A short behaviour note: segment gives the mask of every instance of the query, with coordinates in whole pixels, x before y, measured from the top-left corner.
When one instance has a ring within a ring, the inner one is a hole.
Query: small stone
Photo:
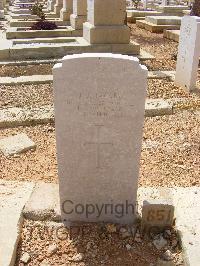
[[[120,232],[122,240],[123,239],[127,238],[131,236],[131,232],[130,232],[125,228],[121,227],[123,228],[120,228]]]
[[[54,128],[52,127],[48,127],[47,132],[53,132],[54,130]]]
[[[178,244],[178,240],[177,239],[173,239],[171,243],[172,248],[176,248]]]
[[[121,227],[119,231],[121,232],[119,233],[124,233],[128,230],[126,228],[122,227]]]
[[[14,154],[13,157],[15,158],[19,158],[21,156],[18,154]]]
[[[115,224],[108,224],[107,223],[106,228],[109,233],[114,233],[118,230],[117,229]]]
[[[135,236],[137,229],[137,227],[136,226],[132,226],[131,228],[131,232],[132,236]]]
[[[128,244],[127,243],[126,248],[129,252],[132,248],[132,246]]]
[[[135,237],[134,241],[137,243],[141,243],[142,241],[140,234],[140,233],[137,232],[135,235]]]
[[[26,264],[30,261],[31,257],[30,257],[29,253],[25,252],[20,259],[20,261]]]
[[[170,237],[172,234],[170,230],[169,229],[165,230],[165,232],[166,236]]]
[[[48,257],[53,255],[53,254],[57,252],[58,248],[55,244],[53,244],[49,246],[47,251],[47,255]]]
[[[70,259],[68,260],[70,261],[79,262],[83,260],[84,256],[82,253],[78,253],[78,254],[74,256]]]
[[[162,235],[157,235],[153,241],[154,246],[159,250],[160,250],[165,247],[168,243],[169,242],[165,239],[164,239]]]
[[[166,261],[170,261],[173,260],[173,256],[174,257],[170,250],[168,250],[162,254],[161,258]]]

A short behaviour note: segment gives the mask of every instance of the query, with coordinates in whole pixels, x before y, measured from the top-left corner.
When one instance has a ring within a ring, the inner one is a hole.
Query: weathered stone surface
[[[27,125],[43,124],[53,122],[54,120],[54,110],[52,106],[42,106],[44,107],[36,108],[21,108],[15,107],[11,108],[3,109],[0,110],[0,128],[6,128],[18,126]]]
[[[62,64],[58,64],[53,68],[54,78],[54,92],[56,131],[61,204],[62,208],[62,216],[65,221],[112,221],[123,223],[129,223],[133,222],[135,215],[133,211],[136,198],[137,184],[144,112],[147,72],[146,68],[140,66],[138,60],[132,57],[112,54],[84,54],[64,57]],[[131,204],[129,209],[122,216],[115,213],[106,213],[105,209],[99,214],[95,206],[101,207],[112,203],[113,209],[118,204]],[[84,211],[81,213],[79,204],[83,204]],[[92,204],[88,214],[88,204]],[[77,77],[77,70],[81,74]],[[78,212],[76,206],[79,206]]]
[[[31,149],[35,149],[36,147],[35,143],[25,134],[23,133],[21,134],[19,134],[1,139],[0,140],[0,149],[6,157],[7,156],[8,156],[20,153],[27,151]]]
[[[142,225],[143,229],[146,227],[153,227],[155,226],[159,228],[164,228],[168,226],[173,226],[174,218],[174,206],[173,202],[168,200],[169,199],[165,199],[159,198],[161,199],[152,200],[148,200],[144,201],[142,211]]]
[[[36,185],[31,196],[29,200],[26,204],[23,213],[25,218],[35,220],[45,220],[49,219],[50,220],[59,221],[60,219],[60,210],[58,194],[58,186],[55,184],[51,184],[43,183],[41,182]]]
[[[145,116],[150,116],[150,117],[162,115],[169,115],[173,113],[173,104],[170,102],[166,100],[162,99],[150,99],[146,101],[145,110]]]

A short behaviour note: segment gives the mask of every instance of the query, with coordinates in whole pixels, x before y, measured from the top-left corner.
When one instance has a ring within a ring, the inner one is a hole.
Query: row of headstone
[[[160,5],[163,6],[170,6],[183,5],[187,6],[188,2],[183,0],[184,1],[174,0],[142,0],[142,3],[143,9],[147,10],[148,8],[153,9],[154,9],[158,6]]]
[[[181,0],[162,0],[161,4],[164,6],[170,6],[183,5],[187,6],[189,3],[189,1]]]
[[[178,53],[175,80],[175,85],[185,88],[189,91],[195,90],[198,70],[199,61],[200,53],[200,17],[190,16],[184,16],[182,19],[180,33]]]
[[[54,80],[54,96],[56,135],[61,208],[62,218],[65,224],[69,225],[75,222],[102,222],[133,223],[136,216],[136,204],[140,155],[141,151],[143,122],[147,83],[147,69],[139,64],[139,59],[128,56],[116,54],[104,54],[91,54],[69,55],[63,58],[62,63],[55,65],[53,70]]]

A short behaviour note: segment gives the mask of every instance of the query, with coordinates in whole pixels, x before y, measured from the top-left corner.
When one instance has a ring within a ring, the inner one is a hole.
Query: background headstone
[[[70,19],[70,21],[72,28],[77,29],[82,29],[83,27],[83,23],[86,22],[87,18],[87,0],[73,0],[73,14],[71,14]]]
[[[120,44],[128,44],[130,41],[130,31],[129,26],[125,25],[126,17],[126,1],[122,0],[87,0],[88,11],[87,14],[87,21],[83,25],[83,37],[88,43],[93,44],[105,44],[109,43]]]
[[[134,208],[136,200],[138,180],[139,163],[141,148],[147,78],[147,69],[139,64],[138,59],[128,56],[109,54],[83,54],[63,57],[62,64],[58,64],[53,68],[54,80],[54,95],[58,165],[60,189],[60,194],[62,218],[67,222],[81,221],[90,222],[102,221],[106,222],[133,223],[135,216]],[[102,214],[97,211],[103,207]]]
[[[176,69],[175,81],[175,85],[183,87],[190,91],[195,89],[196,85],[197,74],[199,61],[200,51],[200,17],[190,16],[184,16],[182,19],[180,33],[178,53]]]

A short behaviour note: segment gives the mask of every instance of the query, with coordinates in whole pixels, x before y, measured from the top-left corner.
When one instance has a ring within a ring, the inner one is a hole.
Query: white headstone
[[[80,221],[89,222],[102,222],[133,223],[135,216],[135,207],[137,192],[139,164],[141,148],[147,80],[147,68],[140,65],[137,58],[115,54],[82,54],[63,57],[62,64],[58,64],[53,68],[54,80],[54,97],[58,166],[60,189],[61,212],[63,221],[67,223]]]
[[[167,6],[169,2],[167,1],[169,0],[162,0],[162,6]]]
[[[93,44],[130,44],[130,28],[125,24],[126,16],[126,2],[123,0],[87,0],[87,10],[88,8],[87,17],[87,21],[83,25],[83,37],[88,43]]]
[[[143,8],[146,10],[148,6],[148,0],[144,0],[142,1],[143,5]]]
[[[181,26],[179,42],[178,55],[177,60],[175,80],[175,85],[183,87],[190,91],[195,89],[196,85],[197,74],[199,61],[200,51],[200,17],[190,16],[184,16],[182,19]]]

